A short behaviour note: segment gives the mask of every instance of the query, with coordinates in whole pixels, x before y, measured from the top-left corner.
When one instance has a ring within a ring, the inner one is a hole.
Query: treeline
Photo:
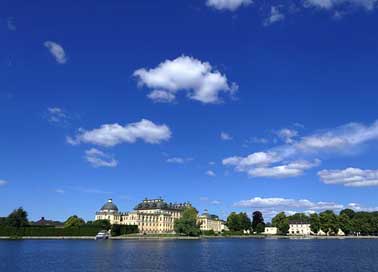
[[[232,235],[236,234],[241,235],[252,233],[260,233],[264,232],[265,228],[266,225],[264,221],[263,214],[259,211],[255,211],[252,215],[252,220],[248,217],[247,213],[242,212],[240,213],[232,212],[227,218],[226,224],[229,229],[229,233],[225,233],[226,235],[228,234],[232,234]]]
[[[363,212],[365,211],[356,212],[351,209],[343,209],[337,216],[333,211],[329,210],[319,213],[315,213],[308,215],[302,213],[298,213],[291,216],[286,216],[284,212],[277,214],[272,220],[272,226],[277,227],[281,234],[286,234],[289,229],[289,221],[298,221],[310,224],[311,230],[314,234],[321,232],[327,235],[336,235],[340,229],[346,235],[378,235],[378,212]]]
[[[49,236],[47,237],[56,236],[94,236],[101,230],[111,230],[112,235],[116,236],[125,234],[136,233],[138,232],[138,227],[133,225],[132,226],[114,225],[112,227],[108,220],[98,220],[85,222],[85,220],[75,215],[71,216],[60,226],[49,225],[43,226],[35,225],[35,223],[29,221],[27,212],[23,208],[18,208],[6,217],[0,218],[0,236],[7,236],[5,237],[15,236],[19,237],[26,236]]]

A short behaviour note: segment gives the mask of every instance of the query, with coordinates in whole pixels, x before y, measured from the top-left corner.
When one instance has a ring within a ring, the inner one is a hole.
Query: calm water
[[[17,271],[50,272],[55,271],[161,271],[282,271],[288,272],[293,271],[319,272],[330,271],[335,272],[378,271],[378,240],[291,240],[222,239],[218,240],[180,241],[49,241],[0,241],[0,272]]]

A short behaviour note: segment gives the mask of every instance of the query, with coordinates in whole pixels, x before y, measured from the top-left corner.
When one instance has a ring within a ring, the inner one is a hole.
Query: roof
[[[165,202],[162,198],[154,199],[147,199],[147,198],[135,206],[134,210],[143,210],[160,209],[173,210],[177,210],[181,211],[187,207],[191,207],[191,205],[189,202],[183,203],[169,203]]]
[[[118,211],[118,207],[112,202],[112,199],[109,199],[107,203],[106,203],[102,206],[101,210],[116,211]]]

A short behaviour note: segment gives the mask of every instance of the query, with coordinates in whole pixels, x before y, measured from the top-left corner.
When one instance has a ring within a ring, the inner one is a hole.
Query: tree
[[[249,230],[251,227],[251,221],[246,213],[240,213],[238,214],[234,212],[233,212],[228,216],[226,224],[228,228],[232,231],[238,231]]]
[[[76,215],[72,215],[74,216],[71,216],[65,221],[64,226],[65,228],[72,227],[76,227],[81,226],[85,224],[85,221],[81,218],[80,218]]]
[[[295,221],[300,222],[307,223],[309,222],[309,218],[306,214],[302,213],[296,213],[288,217],[288,220],[291,221]]]
[[[330,210],[327,210],[319,214],[320,223],[320,227],[327,235],[332,234],[337,234],[339,228],[338,223],[337,217],[334,212]]]
[[[109,230],[111,227],[110,221],[106,219],[100,219],[102,220],[88,221],[87,224],[88,225],[98,226],[105,230]]]
[[[344,215],[345,213],[346,217],[347,215],[349,219],[352,219],[356,213],[355,212],[354,210],[350,209],[344,209],[342,210],[341,210],[339,215]]]
[[[29,225],[27,217],[27,212],[21,207],[15,210],[10,214],[8,216],[5,220],[5,223],[7,226],[14,227],[18,228],[27,226]]]
[[[259,211],[255,211],[254,213],[253,211],[252,222],[252,227],[253,231],[259,233],[258,230],[257,226],[260,224],[260,226],[259,230],[261,230],[261,225],[263,225],[265,229],[265,225],[262,213]]]
[[[287,234],[287,233],[289,229],[288,219],[285,214],[284,212],[280,212],[282,213],[278,213],[272,220],[272,226],[277,227],[278,231],[282,234]]]
[[[175,232],[181,235],[193,236],[197,236],[201,233],[199,225],[197,223],[197,217],[198,213],[196,209],[192,207],[188,207],[184,209],[184,210],[181,218],[176,220],[174,226]]]
[[[311,231],[316,234],[320,231],[320,219],[318,214],[316,213],[314,213],[310,215],[310,219],[309,219]]]
[[[347,213],[340,213],[340,215],[338,217],[338,223],[341,230],[347,235],[349,235],[352,231],[352,221],[350,217],[349,217]]]

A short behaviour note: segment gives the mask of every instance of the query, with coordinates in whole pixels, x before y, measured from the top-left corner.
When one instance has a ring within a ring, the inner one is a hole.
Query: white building
[[[265,227],[265,229],[263,233],[263,234],[268,235],[277,235],[278,231],[278,228],[276,227]]]
[[[197,222],[200,226],[201,231],[209,231],[211,230],[218,233],[223,232],[221,231],[225,229],[224,223],[223,221],[219,219],[219,217],[215,215],[209,214],[207,210],[205,210],[205,212],[201,215],[198,216],[197,221]]]
[[[312,233],[309,223],[300,221],[289,221],[289,227],[288,234],[291,235],[311,235]]]

